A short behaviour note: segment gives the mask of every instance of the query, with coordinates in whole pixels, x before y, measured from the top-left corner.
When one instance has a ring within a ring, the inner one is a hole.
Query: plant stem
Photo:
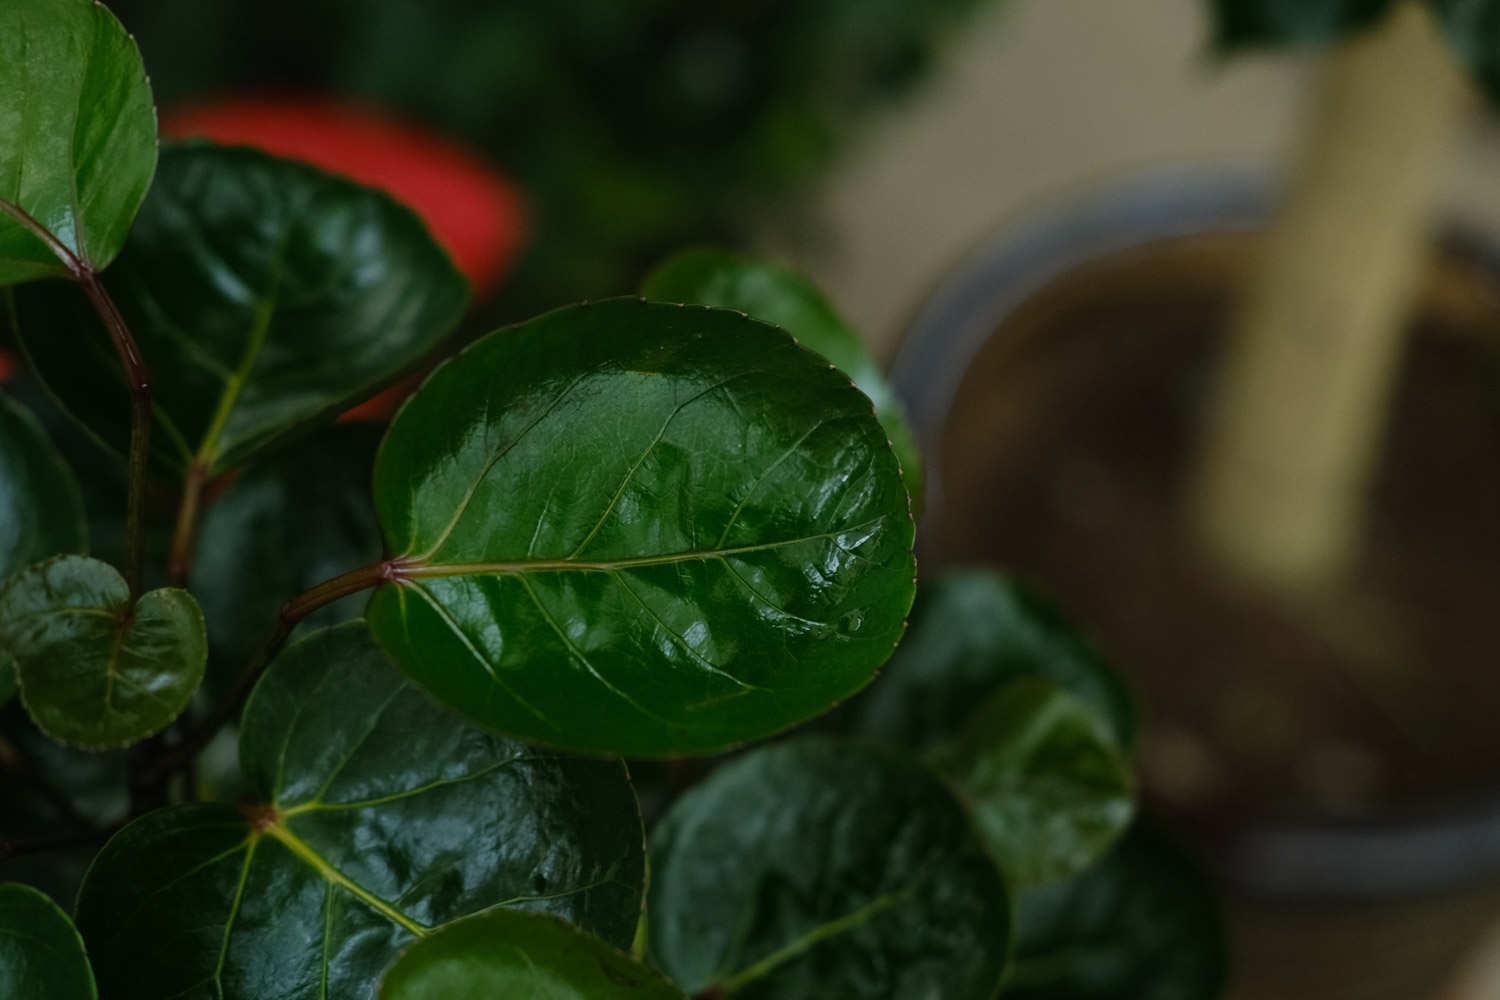
[[[276,621],[266,639],[251,658],[229,694],[207,719],[155,760],[146,774],[151,782],[163,783],[176,771],[188,766],[227,723],[233,719],[266,669],[299,623],[328,604],[396,578],[401,565],[398,560],[386,560],[354,570],[313,587],[283,604]]]
[[[1385,413],[1399,369],[1402,337],[1421,278],[1431,214],[1443,181],[1449,143],[1468,103],[1470,92],[1426,7],[1409,2],[1399,5],[1375,34],[1345,46],[1329,59],[1313,122],[1279,216],[1265,238],[1258,265],[1232,327],[1222,384],[1190,502],[1196,536],[1235,576],[1283,592],[1314,592],[1335,586],[1351,570],[1361,539],[1365,492],[1378,458]]]
[[[207,481],[207,468],[195,461],[188,469],[185,476],[176,524],[168,558],[168,582],[173,586],[180,587],[185,585],[191,565],[197,538],[204,487]]]
[[[152,394],[149,370],[136,342],[119,310],[106,291],[92,266],[81,259],[44,225],[15,203],[0,198],[0,213],[10,216],[35,236],[56,255],[83,290],[107,331],[121,363],[131,400],[132,421],[128,463],[127,530],[127,553],[125,573],[133,599],[140,596],[144,551],[144,505],[148,471],[149,441],[152,417]]]

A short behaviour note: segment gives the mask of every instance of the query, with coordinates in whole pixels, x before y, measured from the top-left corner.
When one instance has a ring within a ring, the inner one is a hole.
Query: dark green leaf
[[[1048,680],[1032,676],[1011,681],[984,703],[958,736],[934,755],[935,766],[948,775],[969,805],[991,851],[1014,887],[1053,882],[1079,874],[1105,852],[1128,826],[1134,812],[1134,783],[1130,766],[1105,723],[1092,708]]]
[[[913,610],[911,628],[875,687],[848,708],[849,723],[860,736],[906,746],[925,747],[947,740],[991,693],[1007,681],[1024,676],[1044,676],[1094,707],[1107,722],[1118,741],[1128,749],[1134,741],[1135,713],[1129,694],[1118,676],[1051,606],[1005,575],[985,570],[966,570],[923,583]]]
[[[78,918],[105,992],[122,1000],[166,997],[194,988],[224,1000],[260,1000],[316,994],[322,982],[329,997],[367,996],[401,947],[446,922],[492,907],[509,906],[558,914],[621,946],[631,941],[639,915],[644,865],[640,816],[622,764],[567,759],[482,733],[435,705],[390,667],[358,621],[314,633],[279,656],[245,707],[240,759],[259,800],[253,805],[193,804],[151,813],[126,828],[105,846],[80,892]]]
[[[7,654],[0,654],[0,706],[3,706],[11,701],[17,693],[17,686],[14,663]]]
[[[1448,38],[1462,61],[1482,85],[1492,102],[1500,102],[1500,3],[1495,0],[1428,0],[1442,21]]]
[[[901,635],[913,591],[912,522],[896,459],[867,401],[846,379],[781,331],[726,311],[616,300],[561,310],[487,338],[436,371],[392,423],[376,463],[376,503],[397,579],[376,592],[368,612],[372,629],[403,670],[446,703],[499,731],[570,749],[647,757],[710,751],[770,734],[816,714],[866,684]]]
[[[1215,898],[1195,864],[1157,835],[1137,827],[1100,865],[1068,883],[1025,891],[1018,900],[1016,953],[1002,996],[1008,1000],[1209,1000],[1223,994],[1226,981],[1227,950],[1221,915]]]
[[[684,1000],[683,995],[649,969],[598,940],[557,919],[541,915],[501,910],[452,923],[409,948],[385,975],[380,994],[381,1000],[495,1000],[508,997],[574,1000]]]
[[[0,392],[0,582],[27,566],[49,556],[82,552],[87,549],[87,532],[81,492],[73,474],[32,415],[5,393]]]
[[[1299,46],[1324,44],[1336,41],[1348,34],[1368,27],[1383,17],[1392,5],[1392,0],[1210,0],[1214,15],[1214,37],[1216,46],[1222,50],[1283,45]]]
[[[415,215],[385,195],[306,166],[247,150],[195,144],[164,149],[157,180],[108,283],[153,370],[157,420],[152,444],[162,465],[181,469],[195,462],[214,475],[242,463],[299,426],[337,412],[421,359],[457,324],[468,300],[464,281]],[[37,285],[17,297],[20,338],[38,373],[71,412],[118,452],[126,450],[127,402],[108,343],[76,289]]]
[[[246,473],[210,506],[203,519],[195,562],[188,581],[205,610],[213,656],[206,688],[216,690],[239,671],[275,622],[282,602],[314,585],[380,558],[381,538],[368,487],[381,430],[365,425],[341,424],[310,436],[273,460]],[[358,617],[363,601],[357,597],[338,602],[314,615],[303,627],[328,625]]]
[[[862,339],[841,318],[820,291],[801,274],[773,262],[711,249],[684,251],[665,262],[647,278],[641,294],[651,300],[731,308],[786,330],[806,347],[826,357],[852,379],[871,400],[897,454],[910,495],[917,502],[922,496],[922,470],[914,436],[907,422],[904,408]]]
[[[0,885],[0,996],[17,1000],[90,1000],[98,995],[81,938],[66,914],[45,895],[27,886],[12,883]]]
[[[1004,971],[1008,945],[1009,904],[1005,887],[964,811],[938,778],[914,762],[865,746],[805,738],[747,754],[725,765],[677,802],[653,836],[648,944],[655,963],[690,994],[718,987],[740,999],[795,1000],[814,997],[867,998],[941,997],[945,1000],[990,1000]]]
[[[85,264],[97,270],[107,265],[119,252],[153,176],[157,154],[155,107],[137,45],[106,7],[91,0],[9,0],[0,6],[0,199],[30,215]],[[0,286],[68,271],[44,241],[10,215],[0,210]]]
[[[41,730],[60,742],[89,749],[125,747],[161,730],[183,711],[202,679],[207,653],[204,620],[196,602],[186,590],[162,589],[146,593],[133,606],[125,579],[110,565],[81,556],[64,556],[41,563],[13,577],[0,593],[0,637],[15,660],[22,700]]]

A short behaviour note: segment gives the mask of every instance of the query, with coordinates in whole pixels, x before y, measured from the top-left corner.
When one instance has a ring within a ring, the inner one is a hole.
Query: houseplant
[[[434,369],[373,445],[367,426],[322,426],[436,349],[465,309],[465,283],[414,214],[386,195],[296,161],[201,142],[158,147],[151,94],[137,48],[106,8],[89,0],[19,0],[0,12],[0,282],[38,413],[7,396],[0,411],[0,763],[1,767],[0,992],[28,997],[581,996],[1015,995],[1211,997],[1223,979],[1213,908],[1188,864],[1146,830],[1134,830],[1129,705],[1107,667],[1049,610],[991,573],[955,580],[924,598],[909,653],[889,669],[922,689],[964,683],[945,711],[891,731],[892,706],[856,700],[823,728],[737,754],[673,802],[647,840],[624,758],[704,757],[777,735],[859,692],[898,645],[915,592],[908,478],[890,438],[901,423],[853,338],[804,281],[761,263],[701,253],[666,265],[642,298],[567,307],[481,338]],[[124,470],[119,566],[84,554],[109,462]],[[72,470],[51,441],[60,405],[97,447]],[[864,387],[786,331],[726,307],[753,286],[756,309],[855,371]],[[338,568],[299,595],[273,589],[328,563]]]

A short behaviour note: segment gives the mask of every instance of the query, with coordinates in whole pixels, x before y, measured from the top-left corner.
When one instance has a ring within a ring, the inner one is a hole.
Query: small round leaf
[[[1026,891],[1018,898],[1015,957],[1001,997],[1007,1000],[1208,1000],[1223,995],[1227,978],[1227,943],[1218,901],[1196,864],[1157,834],[1138,826],[1098,865],[1071,881]]]
[[[0,5],[0,199],[27,213],[87,266],[99,271],[118,254],[152,179],[157,157],[156,116],[149,84],[136,43],[104,5],[93,0],[10,0]],[[11,215],[0,210],[0,286],[69,272],[47,244]]]
[[[151,441],[161,467],[180,470],[195,462],[212,475],[242,464],[302,425],[332,416],[421,360],[456,326],[468,302],[465,282],[414,214],[384,194],[304,165],[249,150],[190,143],[164,149],[158,176],[124,251],[106,278],[109,288],[151,364],[158,422]],[[112,448],[123,454],[128,444],[128,403],[107,338],[76,289],[42,283],[17,296],[18,334],[35,370],[68,410]]]
[[[44,894],[28,886],[8,882],[0,886],[0,995],[15,1000],[91,1000],[98,995],[82,940],[66,914]]]
[[[826,297],[803,275],[777,263],[713,249],[703,248],[681,252],[658,267],[645,281],[641,295],[651,300],[731,308],[786,330],[803,345],[828,359],[847,375],[870,398],[899,458],[909,493],[915,502],[923,497],[920,455],[902,404],[862,339],[842,320]]]
[[[869,998],[942,997],[946,1000],[990,1000],[1006,967],[1009,927],[1007,888],[963,810],[937,777],[917,763],[857,744],[806,738],[751,752],[725,765],[678,801],[653,834],[648,943],[655,964],[691,994],[717,989],[745,1000],[797,1000],[814,997]]]
[[[375,470],[376,505],[396,579],[378,589],[367,612],[372,630],[400,667],[442,701],[499,731],[572,750],[649,757],[712,751],[766,736],[823,711],[866,684],[896,645],[913,595],[913,527],[897,462],[868,402],[845,378],[782,332],[728,311],[617,300],[565,309],[492,335],[438,369],[397,416],[381,447]]]
[[[50,556],[80,552],[87,548],[87,532],[82,495],[77,480],[38,422],[23,406],[0,392],[0,582],[25,567]]]
[[[1110,847],[1129,825],[1134,813],[1134,782],[1130,765],[1106,725],[1089,706],[1046,679],[1020,678],[1002,687],[975,714],[957,737],[934,754],[933,764],[950,778],[968,805],[994,857],[1015,887],[1058,881],[1082,872]]]
[[[182,713],[202,680],[207,650],[204,620],[195,600],[185,590],[163,589],[148,592],[132,605],[127,581],[109,564],[81,556],[64,556],[41,563],[14,576],[0,592],[0,636],[15,661],[23,704],[40,729],[59,742],[95,750],[125,747],[160,731]]]
[[[1003,684],[1020,676],[1045,676],[1093,707],[1109,726],[1116,740],[1129,750],[1135,734],[1135,711],[1129,693],[1118,675],[1052,606],[1007,576],[987,570],[963,570],[921,584],[913,610],[910,630],[876,685],[846,709],[849,728],[862,737],[910,747],[928,747],[947,740],[963,726],[975,708]]]
[[[78,919],[106,994],[126,1000],[166,997],[196,987],[224,1000],[261,1000],[324,990],[328,996],[367,996],[401,948],[452,920],[500,905],[553,913],[621,946],[631,941],[639,918],[645,868],[640,814],[621,763],[568,759],[483,733],[436,705],[389,665],[359,621],[312,633],[280,655],[250,697],[241,726],[240,758],[256,801],[239,806],[203,803],[171,807],[147,815],[119,832],[100,853],[79,894]]]
[[[537,914],[500,910],[454,922],[409,948],[384,976],[380,1000],[493,1000],[507,997],[555,1000],[685,1000],[682,994],[651,970],[599,940],[555,918]]]

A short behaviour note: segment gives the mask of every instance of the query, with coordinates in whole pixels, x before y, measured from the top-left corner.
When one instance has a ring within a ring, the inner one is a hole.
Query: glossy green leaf
[[[639,915],[644,868],[641,820],[622,764],[567,759],[482,733],[434,704],[388,665],[360,622],[352,622],[311,634],[278,657],[247,703],[241,730],[241,761],[258,801],[244,806],[198,803],[153,812],[120,831],[101,852],[79,895],[78,918],[103,988],[110,997],[147,1000],[194,990],[225,1000],[267,1000],[314,995],[367,996],[400,949],[446,922],[493,907],[507,906],[558,914],[621,946],[631,941]]]
[[[385,975],[380,993],[381,1000],[491,1000],[508,997],[559,1000],[685,1000],[682,994],[650,969],[561,920],[543,915],[500,910],[454,922],[409,948]]]
[[[1351,33],[1368,27],[1383,17],[1392,6],[1392,0],[1210,0],[1214,18],[1214,42],[1222,51],[1249,47],[1321,45],[1336,41]]]
[[[987,570],[964,570],[921,584],[908,634],[875,686],[847,709],[847,723],[859,736],[910,747],[927,747],[950,738],[989,695],[1008,681],[1025,676],[1045,676],[1097,709],[1121,745],[1130,748],[1135,734],[1135,713],[1129,693],[1116,673],[1052,606],[1009,577]]]
[[[746,754],[726,764],[677,802],[653,834],[648,944],[654,963],[691,994],[718,988],[737,998],[787,1000],[816,997],[875,998],[941,997],[945,1000],[990,1000],[1004,971],[1008,945],[1009,904],[1006,888],[963,809],[937,777],[917,763],[874,748],[816,738],[804,738]]]
[[[918,503],[923,496],[921,458],[902,404],[860,336],[843,321],[823,294],[802,274],[774,262],[712,249],[698,249],[681,252],[658,267],[645,281],[641,294],[651,300],[731,308],[788,331],[804,346],[824,356],[846,374],[870,398],[899,458],[909,494]]]
[[[66,914],[44,894],[23,884],[0,884],[0,996],[17,1000],[90,1000],[98,995],[81,938]]]
[[[396,579],[375,592],[368,613],[372,630],[400,667],[440,699],[493,729],[568,749],[649,757],[711,751],[766,736],[822,711],[867,683],[899,639],[913,592],[913,527],[897,462],[867,400],[841,374],[779,330],[726,311],[615,300],[558,311],[490,336],[438,369],[396,417],[379,452],[375,476],[376,503]]]
[[[239,478],[204,514],[189,585],[204,607],[213,657],[206,686],[214,691],[236,676],[272,626],[284,600],[352,568],[378,560],[382,544],[368,485],[381,430],[367,425],[340,424],[314,434]],[[365,599],[355,596],[325,608],[303,623],[303,630],[358,618]]]
[[[44,732],[60,742],[89,749],[123,748],[161,730],[183,711],[202,679],[207,653],[204,620],[195,600],[186,590],[162,589],[148,592],[132,605],[127,581],[109,564],[81,556],[63,556],[41,563],[14,576],[0,592],[0,638],[15,660],[22,699],[28,712]]]
[[[96,270],[106,267],[119,251],[153,176],[157,155],[156,117],[149,84],[137,46],[106,7],[91,0],[10,0],[0,5],[0,199],[29,215],[79,259]],[[67,273],[66,266],[41,238],[7,212],[0,211],[0,285]]]
[[[1007,1000],[1211,1000],[1223,994],[1227,978],[1227,948],[1223,922],[1215,896],[1195,864],[1172,845],[1150,831],[1136,827],[1104,861],[1073,881],[1026,891],[1018,900],[1015,957],[1001,997]]]
[[[1105,723],[1091,707],[1046,679],[1031,676],[1007,683],[981,706],[957,737],[934,754],[933,761],[965,799],[991,851],[1015,887],[1058,881],[1082,872],[1104,853],[1126,829],[1134,815],[1134,782],[1130,766]]]
[[[8,395],[0,391],[0,582],[27,566],[53,555],[84,552],[87,547],[87,534],[82,495],[76,479],[35,418]]]
[[[300,426],[338,412],[426,356],[462,317],[467,299],[466,284],[414,214],[383,194],[309,167],[249,150],[194,144],[165,148],[156,182],[107,284],[152,366],[157,422],[152,441],[159,463],[178,470],[196,462],[212,474],[237,466]],[[127,403],[111,348],[86,304],[73,288],[39,285],[17,295],[20,339],[40,376],[75,416],[118,452],[127,448]]]

